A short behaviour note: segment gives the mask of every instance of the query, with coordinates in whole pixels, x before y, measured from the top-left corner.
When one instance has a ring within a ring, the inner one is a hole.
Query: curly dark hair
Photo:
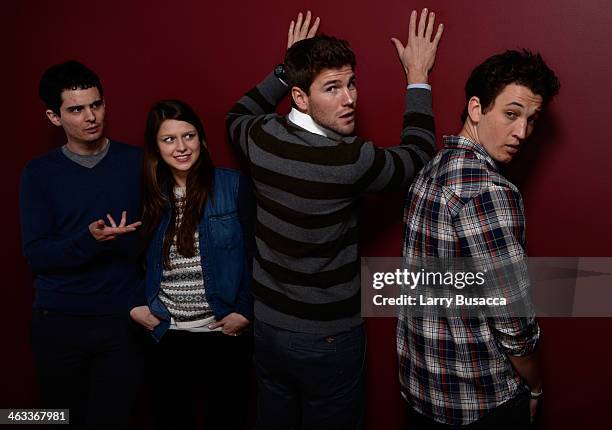
[[[547,65],[539,53],[535,54],[525,49],[519,50],[508,50],[503,53],[491,56],[473,70],[465,85],[466,104],[461,117],[463,123],[467,119],[468,113],[467,109],[470,98],[475,96],[479,98],[483,113],[487,112],[492,106],[496,98],[508,84],[516,84],[528,87],[534,94],[542,96],[544,106],[557,94],[560,88],[560,83],[556,75]]]
[[[52,66],[45,71],[39,84],[39,96],[48,108],[58,115],[60,115],[60,108],[62,103],[62,99],[61,95],[64,90],[69,90],[86,89],[96,87],[100,93],[100,97],[103,97],[103,89],[100,81],[97,75],[90,69],[81,63],[73,60]]]
[[[312,83],[318,74],[324,69],[336,69],[344,66],[349,65],[354,69],[356,65],[356,61],[355,56],[347,41],[336,38],[332,36],[323,35],[319,35],[312,38],[302,40],[294,44],[287,50],[284,61],[286,75],[289,86],[295,86],[301,89],[308,95]]]

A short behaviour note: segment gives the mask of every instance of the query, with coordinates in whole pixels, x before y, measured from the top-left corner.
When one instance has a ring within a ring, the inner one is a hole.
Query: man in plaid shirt
[[[444,136],[444,148],[420,173],[411,187],[406,200],[403,255],[408,260],[416,257],[490,259],[501,261],[521,261],[525,256],[525,221],[523,204],[519,190],[500,173],[499,165],[510,162],[531,132],[542,110],[559,89],[559,80],[539,55],[524,50],[506,52],[489,58],[474,69],[466,84],[466,104],[462,117],[463,127],[458,136]],[[542,394],[541,381],[534,361],[540,330],[534,317],[478,318],[412,317],[403,312],[398,321],[397,340],[402,395],[409,404],[410,423],[418,428],[447,428],[467,425],[471,428],[525,428],[535,414],[538,397]]]

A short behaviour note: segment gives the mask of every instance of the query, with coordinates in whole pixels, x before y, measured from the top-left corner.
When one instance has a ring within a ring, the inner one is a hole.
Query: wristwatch
[[[284,84],[288,86],[286,75],[285,66],[281,63],[276,66],[274,70],[274,75]]]

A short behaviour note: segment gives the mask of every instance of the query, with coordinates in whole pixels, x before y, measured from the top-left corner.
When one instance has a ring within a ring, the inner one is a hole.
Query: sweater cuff
[[[289,90],[288,86],[285,84],[272,72],[262,81],[257,85],[257,87],[262,96],[272,105],[275,106],[285,97]]]
[[[415,112],[433,116],[432,103],[432,94],[431,90],[420,88],[411,88],[406,92],[405,99],[405,112]]]
[[[74,244],[81,254],[87,257],[92,256],[100,252],[105,249],[108,249],[108,245],[97,241],[90,232],[88,227],[84,228],[74,240]]]

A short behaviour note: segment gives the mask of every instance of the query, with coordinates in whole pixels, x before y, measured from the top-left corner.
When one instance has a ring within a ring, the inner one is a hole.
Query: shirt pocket
[[[238,213],[235,211],[225,214],[212,216],[209,218],[212,243],[215,247],[224,248],[234,248],[240,243],[242,234],[241,229],[241,225],[238,217]]]

